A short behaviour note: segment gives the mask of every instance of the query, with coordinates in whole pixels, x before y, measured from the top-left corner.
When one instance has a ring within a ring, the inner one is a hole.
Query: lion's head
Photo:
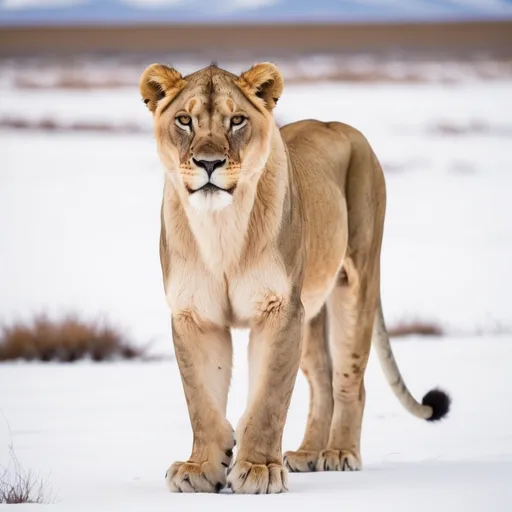
[[[167,171],[180,189],[182,196],[197,210],[218,210],[230,205],[238,184],[257,179],[263,169],[271,151],[271,136],[275,125],[272,112],[283,90],[283,79],[276,66],[269,63],[262,63],[237,76],[213,65],[183,78],[175,69],[159,64],[150,65],[142,75],[140,83],[142,98],[153,115],[159,155]]]

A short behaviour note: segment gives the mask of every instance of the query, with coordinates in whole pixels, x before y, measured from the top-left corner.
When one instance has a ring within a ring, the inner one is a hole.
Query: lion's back
[[[281,133],[287,145],[295,171],[300,180],[309,182],[310,178],[324,180],[335,183],[342,188],[350,159],[352,137],[359,132],[350,126],[339,122],[324,122],[312,119],[308,119],[286,125],[281,128]]]

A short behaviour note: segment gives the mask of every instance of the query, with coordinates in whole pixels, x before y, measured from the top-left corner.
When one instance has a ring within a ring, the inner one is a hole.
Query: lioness
[[[448,412],[449,398],[439,389],[427,393],[421,405],[412,397],[401,378],[391,350],[380,303],[380,256],[386,200],[384,177],[378,161],[365,137],[352,127],[336,122],[302,121],[278,128],[271,113],[283,91],[283,79],[275,64],[262,63],[237,76],[213,65],[185,77],[174,69],[156,63],[147,67],[140,80],[142,98],[152,113],[159,156],[166,169],[161,216],[160,256],[166,297],[172,313],[172,335],[194,435],[192,453],[188,462],[175,462],[165,474],[170,490],[180,492],[217,492],[227,484],[235,493],[279,493],[287,490],[287,468],[293,471],[351,471],[361,469],[360,438],[365,397],[364,376],[372,338],[389,383],[406,409],[423,419],[438,420]],[[232,363],[231,327],[250,327],[249,368],[250,389],[247,408],[234,433],[225,415]],[[299,365],[310,385],[310,410],[304,439],[297,451],[282,455],[282,434]],[[238,445],[236,459],[231,466],[235,438]]]

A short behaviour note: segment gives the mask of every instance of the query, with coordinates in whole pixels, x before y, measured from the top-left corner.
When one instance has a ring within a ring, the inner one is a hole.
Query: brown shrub
[[[442,336],[444,333],[443,329],[438,325],[432,322],[416,321],[409,322],[402,322],[388,329],[388,333],[390,337],[403,337],[412,335],[429,336]]]
[[[116,124],[108,122],[95,121],[79,121],[68,123],[64,123],[52,118],[43,118],[39,120],[31,120],[24,118],[5,116],[0,119],[0,128],[29,131],[44,132],[90,132],[120,134],[129,134],[150,133],[151,130],[135,123],[127,122],[123,124]]]
[[[68,75],[60,74],[48,83],[41,82],[29,77],[17,77],[13,84],[16,89],[27,90],[52,89],[79,90],[104,89],[117,89],[125,87],[133,87],[137,85],[138,81],[138,75],[131,80],[108,77],[107,78],[95,79],[86,76]]]
[[[476,119],[464,124],[459,124],[448,121],[441,121],[436,124],[429,127],[428,132],[435,135],[450,136],[483,135],[509,137],[512,133],[512,126],[505,125],[497,126],[491,125],[484,121]]]
[[[42,315],[38,315],[32,323],[17,322],[7,326],[3,326],[0,331],[0,361],[10,361],[19,359],[28,360],[72,362],[82,359],[88,358],[94,361],[102,361],[118,359],[149,359],[146,348],[135,347],[128,342],[121,332],[111,326],[98,322],[87,322],[80,320],[74,316],[69,316],[61,320],[53,321]]]

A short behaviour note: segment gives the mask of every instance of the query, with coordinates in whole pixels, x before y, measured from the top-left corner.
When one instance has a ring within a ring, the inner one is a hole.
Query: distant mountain
[[[353,22],[376,21],[423,21],[485,19],[512,19],[512,0],[0,0],[0,25],[82,24],[167,23],[200,22],[204,23],[227,22]]]

